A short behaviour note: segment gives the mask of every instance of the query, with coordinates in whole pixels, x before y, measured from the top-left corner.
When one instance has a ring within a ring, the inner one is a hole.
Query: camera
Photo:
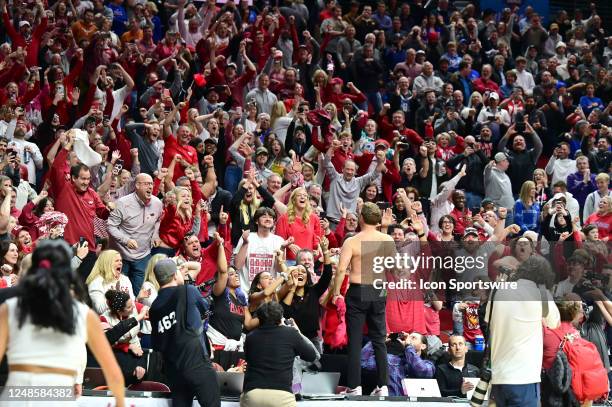
[[[591,129],[593,129],[598,130],[602,128],[602,127],[601,123],[596,123],[591,125]]]
[[[489,385],[491,378],[491,369],[483,367],[480,372],[480,379],[477,385],[474,390],[474,392],[470,401],[470,406],[477,407],[483,405],[484,401]]]
[[[581,298],[589,300],[589,296],[587,293],[595,289],[600,289],[605,292],[607,291],[607,287],[609,282],[609,276],[597,273],[590,271],[585,272],[583,279],[578,282],[574,287],[573,292],[579,295]]]

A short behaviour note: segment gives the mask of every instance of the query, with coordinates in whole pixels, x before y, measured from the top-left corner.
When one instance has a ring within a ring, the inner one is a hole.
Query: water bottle
[[[485,349],[485,341],[483,335],[476,335],[474,341],[474,350],[479,352],[483,352]]]

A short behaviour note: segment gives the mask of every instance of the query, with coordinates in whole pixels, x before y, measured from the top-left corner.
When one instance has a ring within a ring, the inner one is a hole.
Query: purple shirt
[[[390,396],[400,396],[405,395],[403,390],[402,381],[405,378],[433,378],[435,373],[435,366],[431,361],[422,359],[416,352],[412,346],[407,346],[405,350],[404,354],[400,356],[387,353],[389,381],[388,384]],[[376,370],[376,364],[372,342],[368,342],[363,348],[361,352],[361,368],[368,370]]]
[[[597,189],[595,180],[596,174],[590,174],[590,181],[587,183],[584,182],[584,176],[578,172],[570,174],[567,179],[567,188],[568,190],[578,202],[580,207],[584,206],[586,199],[589,194]]]

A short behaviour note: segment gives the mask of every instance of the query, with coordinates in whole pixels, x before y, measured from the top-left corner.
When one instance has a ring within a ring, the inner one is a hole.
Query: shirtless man
[[[346,240],[342,247],[334,284],[334,302],[340,295],[340,291],[347,269],[350,264],[350,272],[349,277],[350,285],[346,295],[346,318],[348,339],[347,394],[354,395],[362,395],[360,358],[361,352],[363,323],[367,321],[369,336],[372,342],[375,354],[378,376],[378,383],[372,395],[381,396],[388,396],[387,353],[385,342],[386,334],[386,322],[385,317],[386,299],[382,291],[374,288],[372,284],[374,277],[370,261],[372,255],[395,256],[395,244],[392,237],[377,230],[377,226],[381,224],[382,214],[380,209],[377,205],[368,202],[363,205],[359,219],[361,230],[358,234]],[[367,242],[368,253],[362,253],[362,242]]]

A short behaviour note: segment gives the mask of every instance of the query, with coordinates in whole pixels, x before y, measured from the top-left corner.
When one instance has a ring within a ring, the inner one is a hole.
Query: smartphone
[[[381,210],[385,210],[391,207],[391,203],[384,201],[380,201],[376,203],[377,205]]]
[[[85,237],[80,237],[79,240],[79,247],[82,247],[86,241]]]

